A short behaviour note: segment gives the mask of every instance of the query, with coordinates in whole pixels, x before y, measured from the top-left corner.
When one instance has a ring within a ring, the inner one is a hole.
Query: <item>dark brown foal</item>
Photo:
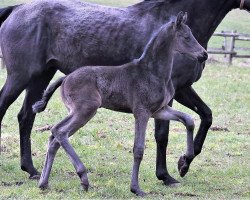
[[[89,185],[86,168],[80,160],[74,149],[70,144],[68,138],[89,121],[95,114],[97,109],[101,107],[117,111],[133,113],[135,118],[135,135],[133,152],[134,154],[134,160],[131,184],[131,191],[140,196],[146,195],[139,187],[138,178],[139,168],[144,154],[145,138],[145,133],[148,121],[150,117],[163,120],[174,120],[182,122],[187,127],[187,148],[184,161],[193,159],[194,155],[193,136],[194,123],[192,119],[189,115],[175,110],[168,106],[169,101],[173,98],[175,92],[172,80],[173,57],[175,52],[185,54],[193,59],[197,59],[205,54],[205,51],[194,38],[190,30],[186,24],[186,15],[179,13],[176,19],[162,26],[150,41],[141,57],[125,65],[113,67],[84,67],[77,70],[69,75],[58,80],[47,89],[41,101],[34,105],[34,111],[38,112],[44,109],[49,99],[55,90],[61,85],[61,92],[63,101],[69,110],[69,115],[57,125],[53,127],[44,168],[41,177],[39,184],[40,189],[48,187],[48,180],[55,155],[59,147],[62,146],[68,155],[73,164],[85,190],[88,190]],[[180,174],[184,176],[188,169],[188,165],[184,165],[180,170]]]

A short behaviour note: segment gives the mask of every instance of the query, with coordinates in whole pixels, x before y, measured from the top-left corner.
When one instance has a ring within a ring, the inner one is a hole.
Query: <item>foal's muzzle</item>
[[[198,56],[198,58],[197,58],[200,63],[202,63],[207,60],[208,56],[208,55],[206,51],[203,52],[203,53]]]

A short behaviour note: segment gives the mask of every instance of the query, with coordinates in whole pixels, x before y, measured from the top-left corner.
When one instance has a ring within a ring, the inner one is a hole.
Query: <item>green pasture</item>
[[[178,176],[177,163],[179,156],[185,152],[186,136],[184,126],[176,122],[171,123],[169,145],[167,152],[168,169],[171,175],[181,182],[180,187],[170,188],[165,186],[155,177],[155,161],[156,147],[154,137],[154,129],[153,120],[150,121],[147,131],[145,155],[141,165],[140,176],[141,187],[148,193],[148,199],[250,199],[250,98],[250,60],[236,60],[231,67],[217,62],[207,64],[202,77],[194,86],[197,92],[213,111],[213,130],[209,131],[202,153],[195,159],[188,174],[184,179]],[[104,109],[100,109],[94,118],[71,138],[71,142],[82,160],[89,170],[89,178],[92,186],[87,193],[81,190],[79,178],[75,173],[72,165],[64,151],[59,150],[52,171],[50,182],[50,189],[42,192],[37,186],[37,181],[29,180],[27,174],[20,170],[19,161],[19,133],[17,119],[17,115],[21,107],[24,96],[24,92],[9,109],[3,121],[2,130],[2,153],[0,157],[0,199],[98,199],[102,198],[109,199],[134,199],[138,197],[129,192],[129,188],[133,157],[132,151],[134,132],[134,121],[132,115],[114,112]],[[58,90],[51,100],[45,112],[37,116],[32,134],[32,152],[35,165],[41,172],[46,152],[47,144],[50,131],[41,132],[40,129],[49,125],[53,125],[66,116],[67,112],[60,98]],[[236,10],[229,13],[217,30],[237,30],[241,32],[250,33],[250,14],[243,11]],[[139,1],[128,0],[124,1],[104,0],[97,0],[92,2],[121,6],[132,4]],[[196,132],[200,122],[199,116],[175,102],[174,107],[190,114],[195,118]],[[1,0],[0,7],[23,2],[19,0]],[[0,69],[0,89],[7,78],[5,69]]]

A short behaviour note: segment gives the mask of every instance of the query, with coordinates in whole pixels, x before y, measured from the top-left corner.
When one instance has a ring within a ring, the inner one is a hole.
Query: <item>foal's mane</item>
[[[176,17],[174,16],[172,16],[168,22],[160,27],[157,31],[154,32],[149,41],[144,49],[143,53],[141,57],[138,59],[142,59],[151,49],[151,52],[154,46],[158,46],[163,44],[162,42],[162,38],[159,38],[159,35],[162,34],[169,34],[167,33],[166,32],[166,28],[170,27],[174,21]]]

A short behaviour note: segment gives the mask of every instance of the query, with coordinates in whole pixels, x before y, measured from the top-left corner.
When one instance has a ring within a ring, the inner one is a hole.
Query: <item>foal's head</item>
[[[173,45],[174,51],[175,51],[181,54],[185,54],[187,56],[197,60],[202,63],[202,62],[206,61],[208,56],[206,51],[198,42],[194,37],[192,33],[190,28],[186,25],[187,17],[187,13],[180,12],[177,16],[177,18],[173,21],[171,26],[172,26],[174,32],[174,36],[173,36],[175,41]]]
[[[152,38],[148,45],[148,47],[146,51],[153,52],[153,55],[155,55],[159,58],[166,58],[166,54],[171,55],[170,52],[177,52],[181,54],[185,55],[193,59],[195,59],[202,63],[203,62],[207,59],[207,54],[206,50],[202,47],[194,37],[190,29],[186,24],[187,19],[187,15],[182,12],[180,12],[175,19],[166,24],[162,26],[158,33],[153,37]]]

